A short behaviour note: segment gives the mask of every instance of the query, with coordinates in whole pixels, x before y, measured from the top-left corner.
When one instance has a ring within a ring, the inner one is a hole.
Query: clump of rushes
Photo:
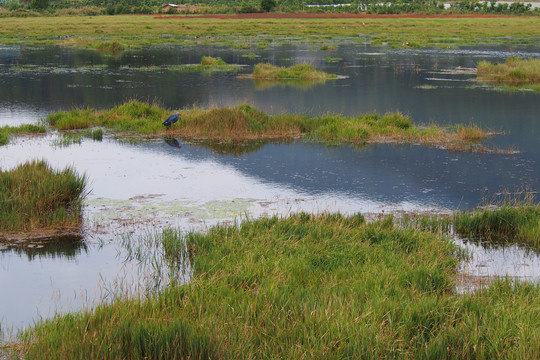
[[[260,63],[255,66],[254,72],[250,77],[257,79],[271,79],[275,80],[284,79],[297,79],[309,81],[333,79],[337,79],[337,75],[332,74],[328,74],[324,72],[318,71],[311,65],[306,63],[292,66],[287,68],[283,67],[279,67],[266,63]]]
[[[186,137],[233,141],[252,140],[305,138],[330,143],[380,143],[384,142],[407,143],[418,143],[452,149],[458,151],[488,151],[477,146],[478,142],[494,134],[474,126],[461,126],[451,129],[434,126],[420,127],[414,126],[410,118],[400,113],[391,113],[383,116],[376,114],[369,114],[353,117],[334,115],[316,117],[294,114],[285,114],[269,115],[247,104],[238,105],[231,108],[193,109],[183,110],[180,120],[167,129],[162,126],[162,121],[174,111],[164,109],[158,106],[136,101],[131,101],[110,110],[100,111],[87,109],[56,113],[48,116],[47,122],[60,130],[81,129],[96,126],[107,128],[120,133],[155,135],[169,134]]]
[[[527,87],[540,91],[540,59],[531,59],[509,58],[502,64],[497,64],[497,65],[484,61],[478,63],[477,76],[479,80],[490,81],[515,87]]]
[[[457,213],[454,217],[455,230],[462,235],[473,239],[503,244],[514,243],[520,243],[531,247],[540,250],[540,204],[512,204],[506,203],[495,209],[481,209],[472,213],[468,212],[463,212]]]
[[[73,231],[81,226],[81,203],[86,194],[86,186],[87,180],[84,175],[79,175],[71,168],[67,168],[61,171],[56,171],[43,161],[33,161],[21,165],[10,171],[0,171],[0,237],[6,237],[10,234],[17,233],[42,233],[48,231]]]
[[[83,357],[91,359],[161,358],[166,359],[253,359],[301,359],[306,357],[320,359],[374,358],[535,358],[540,344],[540,334],[536,330],[539,322],[540,286],[499,281],[476,293],[461,295],[453,293],[456,266],[455,247],[447,238],[429,233],[395,228],[391,218],[367,225],[361,215],[346,217],[336,214],[313,215],[302,213],[283,219],[272,217],[229,226],[222,225],[211,228],[206,234],[188,233],[185,238],[195,276],[187,285],[173,285],[157,296],[144,300],[118,301],[85,313],[63,315],[41,323],[22,335],[20,347],[25,357],[64,359]]]
[[[205,66],[214,66],[227,65],[227,63],[223,60],[220,58],[216,58],[207,56],[203,56],[201,60],[201,61],[200,65]]]
[[[43,125],[28,124],[24,124],[17,127],[6,126],[0,127],[0,146],[8,143],[10,139],[12,134],[32,134],[45,133],[47,128]]]

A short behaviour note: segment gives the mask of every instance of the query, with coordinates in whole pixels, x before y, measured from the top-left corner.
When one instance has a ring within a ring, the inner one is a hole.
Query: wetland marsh
[[[462,321],[488,298],[488,317],[480,320],[494,340],[501,337],[494,325],[497,304],[516,314],[521,325],[538,318],[538,285],[540,266],[536,250],[518,245],[487,247],[460,237],[454,241],[478,255],[460,269],[472,282],[494,275],[527,281],[513,289],[510,280],[461,298],[450,295],[471,285],[454,284],[459,268],[451,242],[427,235],[410,234],[411,244],[424,244],[438,254],[415,269],[414,257],[429,258],[419,246],[391,242],[397,231],[383,221],[370,227],[353,214],[362,213],[371,221],[385,214],[429,213],[450,215],[454,210],[471,210],[484,202],[525,189],[535,197],[540,189],[540,161],[539,94],[531,91],[506,92],[497,87],[476,82],[474,69],[480,61],[503,63],[508,57],[540,58],[540,48],[532,45],[490,45],[449,49],[400,49],[362,44],[341,44],[331,49],[283,40],[265,48],[253,43],[249,49],[210,45],[142,47],[111,55],[89,49],[49,46],[8,45],[0,48],[0,126],[37,125],[51,113],[90,109],[106,111],[133,100],[158,103],[162,109],[211,109],[248,104],[270,115],[297,114],[310,117],[337,115],[355,117],[368,113],[403,112],[419,126],[478,126],[498,133],[484,141],[489,148],[514,149],[511,153],[474,153],[423,146],[415,142],[404,144],[329,144],[311,141],[295,141],[230,144],[223,138],[217,146],[198,138],[183,138],[178,134],[162,134],[140,141],[104,130],[101,139],[86,136],[64,141],[66,134],[50,129],[40,136],[13,134],[0,149],[0,167],[5,171],[32,159],[43,159],[56,169],[72,167],[87,178],[90,191],[83,205],[84,229],[82,236],[63,243],[0,244],[0,281],[11,293],[2,299],[0,321],[4,335],[31,326],[36,320],[112,302],[119,298],[143,296],[157,301],[115,303],[112,308],[129,315],[140,306],[160,314],[180,298],[195,309],[207,286],[220,288],[233,298],[220,305],[216,299],[193,324],[177,313],[179,322],[165,325],[160,320],[136,323],[139,334],[107,333],[102,329],[119,323],[98,320],[93,331],[109,341],[141,338],[182,330],[198,339],[200,348],[187,349],[184,355],[207,351],[214,356],[233,357],[243,352],[254,355],[273,346],[260,331],[250,332],[250,340],[227,348],[224,338],[202,336],[213,313],[227,313],[223,307],[229,305],[248,310],[238,316],[262,315],[251,301],[243,302],[245,292],[250,300],[257,288],[277,305],[290,296],[299,299],[286,315],[271,309],[252,323],[217,322],[213,330],[239,339],[256,323],[296,315],[310,318],[311,327],[298,321],[291,333],[278,323],[270,329],[282,339],[277,356],[301,357],[289,341],[312,330],[323,334],[327,329],[320,325],[328,315],[316,304],[337,304],[345,299],[332,292],[329,298],[315,291],[317,281],[344,281],[343,258],[375,262],[364,251],[372,250],[385,257],[385,246],[400,250],[400,259],[387,260],[408,270],[391,278],[396,292],[407,294],[412,302],[400,303],[390,289],[384,290],[376,298],[390,300],[381,307],[369,304],[359,321],[395,335],[373,344],[376,334],[363,327],[363,342],[331,347],[346,335],[337,324],[354,324],[351,313],[340,314],[332,327],[333,341],[320,341],[311,354],[338,358],[371,347],[373,357],[404,339],[412,345],[394,350],[417,354],[410,348],[426,346],[434,357],[440,344],[452,344],[455,356],[462,356],[479,344],[477,356],[534,354],[534,348],[514,348],[514,343],[485,347]],[[306,85],[280,81],[264,85],[237,75],[252,73],[256,64],[265,62],[280,66],[310,63],[317,69],[343,78]],[[209,230],[218,238],[224,234],[234,235],[226,247],[236,254],[237,233],[248,232],[254,249],[211,269],[221,250],[209,246],[210,240],[199,234],[219,223],[225,226]],[[61,350],[40,336],[49,330],[41,326],[35,335],[49,356],[74,356],[79,351],[97,356],[137,356],[145,351],[100,353],[83,343]],[[202,56],[212,56],[239,67],[234,71],[215,72],[175,71],[174,66],[201,63]],[[300,288],[307,268],[323,271],[304,292],[275,292],[272,283],[260,284],[258,275],[268,273],[285,289]],[[200,253],[194,257],[161,239],[161,229],[178,229]],[[255,229],[263,229],[283,240],[283,251],[303,258],[295,263],[257,237]],[[344,243],[354,222],[367,242]],[[538,344],[538,340],[514,327],[509,330],[519,342]],[[279,221],[273,215],[286,217],[300,212],[316,214],[341,212],[345,217],[298,215]],[[309,244],[309,235],[330,233],[344,235],[319,239],[324,242]],[[302,247],[286,241],[287,228],[294,228]],[[94,318],[76,315],[76,333]],[[170,284],[189,282],[194,274],[207,274],[186,288]],[[269,217],[271,220],[251,221],[242,230],[234,221]],[[356,273],[377,271],[355,262]],[[121,319],[119,330],[134,325],[128,317]],[[107,320],[108,307],[99,307],[98,316]],[[417,331],[424,324],[434,325],[432,333]],[[417,329],[405,319],[424,319]],[[442,318],[456,311],[457,317],[447,323]],[[447,337],[440,329],[457,324]],[[439,314],[435,322],[419,315]],[[369,287],[357,283],[358,290],[368,294]],[[171,261],[171,247],[181,256]],[[436,312],[423,312],[437,302]],[[455,340],[470,335],[469,344]],[[237,270],[247,257],[251,264]],[[268,268],[266,264],[282,264],[282,268]],[[370,286],[385,282],[374,277]],[[328,55],[341,61],[325,62]],[[72,332],[64,318],[62,328]],[[422,298],[418,309],[412,304]],[[388,326],[396,318],[397,327]],[[307,222],[313,229],[301,228]]]

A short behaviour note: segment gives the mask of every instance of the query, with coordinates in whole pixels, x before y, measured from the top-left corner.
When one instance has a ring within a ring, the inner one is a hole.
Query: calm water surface
[[[0,282],[9,294],[0,300],[0,322],[3,329],[22,329],[41,317],[51,317],[55,311],[71,311],[111,299],[119,293],[140,293],[142,289],[158,289],[170,279],[147,264],[131,257],[120,235],[133,232],[133,241],[152,228],[177,226],[184,230],[200,230],[215,223],[246,217],[305,211],[377,212],[469,209],[478,205],[484,197],[496,197],[503,192],[526,188],[537,194],[540,188],[540,94],[529,92],[505,92],[475,83],[471,71],[481,59],[500,63],[509,56],[540,57],[540,48],[485,48],[450,50],[395,50],[344,44],[329,52],[302,45],[283,45],[269,49],[236,50],[214,47],[177,47],[141,49],[113,57],[91,51],[57,48],[0,47],[0,126],[36,122],[51,112],[79,107],[109,108],[130,99],[156,101],[169,108],[224,106],[248,103],[270,113],[294,112],[313,115],[329,113],[356,115],[368,112],[402,111],[421,124],[475,124],[504,133],[489,140],[489,145],[516,148],[520,154],[512,155],[458,153],[412,145],[408,146],[377,145],[361,148],[304,143],[268,144],[241,155],[221,155],[204,146],[179,140],[180,149],[160,139],[141,144],[122,144],[107,136],[101,143],[88,140],[69,146],[61,146],[58,135],[15,139],[0,149],[0,167],[5,170],[31,159],[45,159],[58,169],[70,165],[89,176],[91,189],[85,213],[86,236],[63,245],[53,244],[18,247],[0,243]],[[260,83],[237,77],[238,73],[251,73],[254,64],[262,61],[284,66],[305,62],[312,63],[318,68],[347,78],[309,86]],[[463,270],[480,276],[512,274],[532,280],[540,278],[538,256],[520,255],[519,250],[484,251],[481,247],[474,250],[480,260]],[[202,55],[221,57],[227,62],[244,65],[238,72],[202,73],[172,71],[169,66],[199,63]],[[244,56],[252,50],[259,56],[253,60]],[[340,58],[335,62],[324,61],[325,57]],[[150,72],[148,66],[159,66]]]

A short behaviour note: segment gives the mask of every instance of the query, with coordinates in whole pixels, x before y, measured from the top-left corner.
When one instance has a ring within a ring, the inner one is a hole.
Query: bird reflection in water
[[[173,137],[171,136],[167,136],[169,137],[164,137],[164,141],[170,146],[176,149],[181,149],[181,147],[179,141]]]

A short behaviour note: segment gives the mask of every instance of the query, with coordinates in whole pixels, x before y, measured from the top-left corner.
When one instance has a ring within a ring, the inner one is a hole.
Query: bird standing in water
[[[175,123],[179,120],[180,114],[180,112],[178,112],[168,117],[162,124],[163,125],[167,127],[169,127],[174,123]]]

